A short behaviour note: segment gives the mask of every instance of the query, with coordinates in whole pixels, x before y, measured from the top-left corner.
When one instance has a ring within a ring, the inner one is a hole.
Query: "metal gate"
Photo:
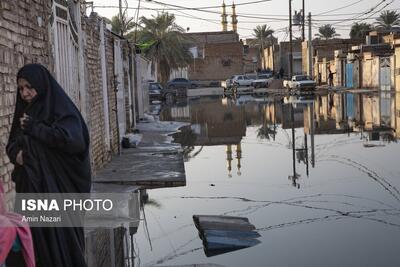
[[[391,89],[391,69],[390,58],[386,57],[384,58],[380,58],[380,87],[381,91],[390,91]]]
[[[346,87],[349,88],[353,88],[354,84],[353,83],[353,64],[351,63],[347,63],[346,66]]]
[[[53,2],[53,16],[54,18],[52,30],[53,30],[54,42],[55,70],[56,78],[67,94],[79,109],[82,109],[80,95],[79,72],[79,48],[78,31],[75,23],[71,17],[67,2],[63,0],[57,0]]]

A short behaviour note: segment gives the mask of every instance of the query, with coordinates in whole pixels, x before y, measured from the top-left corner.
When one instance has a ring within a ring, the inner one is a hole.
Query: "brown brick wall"
[[[107,30],[105,35],[106,41],[106,59],[107,63],[106,67],[107,75],[107,84],[108,96],[109,108],[110,128],[111,150],[113,154],[117,153],[119,144],[118,127],[117,123],[116,104],[116,98],[114,70],[114,38],[112,34]]]
[[[90,132],[92,161],[95,169],[102,166],[109,159],[104,138],[105,134],[104,121],[103,97],[102,86],[101,59],[100,50],[100,32],[93,29],[99,29],[100,22],[97,16],[91,16],[91,17],[83,19],[83,28],[86,38],[86,43],[84,52],[87,80],[87,90],[89,90],[89,98],[88,105],[89,103],[88,125]]]
[[[51,65],[50,50],[48,34],[50,11],[50,1],[44,0],[28,1],[30,0],[1,0],[0,3],[0,178],[4,185],[6,192],[12,192],[13,186],[10,177],[13,166],[6,155],[5,150],[13,117],[14,109],[16,98],[16,75],[19,68],[28,63],[37,62],[47,66]],[[38,21],[42,22],[40,27]]]
[[[205,53],[205,58],[200,58],[195,60],[195,64],[192,63],[189,67],[189,79],[194,80],[224,80],[234,75],[243,73],[243,46],[239,41],[234,43],[210,44],[206,44],[204,49]]]
[[[0,179],[4,184],[6,192],[13,192],[13,186],[10,177],[13,166],[6,155],[5,148],[8,138],[15,106],[16,88],[16,75],[19,68],[28,63],[37,62],[47,66],[49,70],[53,70],[52,40],[50,34],[51,0],[37,0],[33,1],[23,0],[18,1],[8,0],[0,0],[0,7]],[[88,18],[84,16],[82,20],[82,28],[84,35],[84,62],[87,97],[87,123],[90,129],[92,165],[94,170],[98,169],[111,159],[111,155],[115,154],[118,150],[117,120],[115,111],[114,70],[114,36],[109,31],[105,30],[107,73],[107,82],[110,125],[111,152],[107,149],[105,140],[104,115],[100,50],[99,17],[94,15]]]

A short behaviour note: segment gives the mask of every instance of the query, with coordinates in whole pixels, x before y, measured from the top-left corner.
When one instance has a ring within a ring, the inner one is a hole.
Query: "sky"
[[[355,22],[364,22],[373,23],[382,11],[387,10],[395,10],[400,11],[400,0],[305,0],[305,14],[312,13],[312,35],[314,36],[318,31],[318,27],[325,24],[331,24],[335,27],[341,38],[348,38],[351,24]],[[202,1],[194,0],[162,0],[152,1],[144,0],[140,1],[139,17],[143,16],[149,17],[163,11],[175,14],[177,24],[191,32],[214,31],[222,31],[221,20],[222,0],[206,0]],[[278,37],[279,41],[284,41],[288,40],[288,27],[289,1],[285,0],[235,0],[236,12],[238,16],[238,32],[241,39],[252,38],[253,30],[257,25],[267,24],[275,31],[274,36]],[[102,16],[110,18],[119,12],[118,5],[120,0],[92,0],[95,12]],[[128,16],[135,18],[139,0],[122,0],[123,6],[129,5]],[[293,12],[302,10],[302,0],[292,0],[292,8]],[[232,13],[231,5],[233,0],[225,0],[228,16]],[[301,37],[301,31],[298,26],[293,26],[294,37]],[[228,17],[228,30],[231,29],[231,17]],[[306,26],[306,38],[308,35],[308,26]],[[193,8],[200,8],[201,10],[193,10]]]

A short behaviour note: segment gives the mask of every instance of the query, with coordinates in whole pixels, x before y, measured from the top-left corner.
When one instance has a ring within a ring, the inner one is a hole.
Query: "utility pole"
[[[309,75],[312,80],[314,76],[313,73],[313,59],[312,36],[312,27],[311,12],[309,12],[308,19],[309,28],[308,39],[308,75]]]
[[[302,0],[302,41],[305,41],[305,0]]]
[[[293,48],[292,37],[293,39],[292,32],[292,0],[289,0],[289,34],[290,38],[289,45],[289,78],[290,80],[293,72]]]
[[[121,27],[120,30],[120,35],[123,36],[123,23],[124,25],[123,20],[122,5],[122,0],[119,0],[119,11],[120,27]]]

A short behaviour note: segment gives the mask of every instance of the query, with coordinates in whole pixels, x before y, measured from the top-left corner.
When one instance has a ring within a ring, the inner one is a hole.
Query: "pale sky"
[[[324,24],[333,24],[341,38],[348,38],[351,25],[354,22],[374,22],[382,10],[396,10],[400,11],[400,0],[305,0],[305,5],[306,15],[310,12],[313,14],[313,36],[317,31],[318,27]],[[276,31],[274,35],[281,41],[288,40],[288,0],[272,0],[268,1],[246,0],[236,0],[236,12],[238,16],[238,32],[241,38],[251,38],[254,28],[258,25],[266,24]],[[189,32],[214,31],[220,31],[222,27],[220,21],[222,8],[208,8],[203,11],[189,10],[179,8],[179,10],[172,10],[178,7],[165,6],[147,1],[141,0],[141,7],[146,8],[159,9],[159,11],[155,10],[148,10],[140,9],[139,16],[144,16],[148,17],[164,10],[175,14],[177,19],[177,23],[184,28],[190,28]],[[200,8],[217,6],[221,6],[223,0],[207,0],[203,1],[187,0],[158,0],[158,2],[184,7],[195,8]],[[118,0],[93,0],[95,6],[115,6],[116,8],[109,7],[105,8],[95,7],[94,11],[103,16],[110,18],[118,13]],[[302,0],[292,0],[293,12],[301,9]],[[129,8],[137,8],[139,0],[126,0]],[[225,0],[228,15],[231,14],[231,10],[232,0]],[[128,16],[134,17],[136,9],[128,9]],[[294,27],[295,32],[293,36],[300,36],[301,33],[298,27]],[[228,18],[228,29],[231,29],[230,20],[230,15]],[[250,2],[259,2],[245,5],[239,5]],[[308,27],[306,27],[306,38],[308,35]],[[125,0],[122,1],[124,5]]]

